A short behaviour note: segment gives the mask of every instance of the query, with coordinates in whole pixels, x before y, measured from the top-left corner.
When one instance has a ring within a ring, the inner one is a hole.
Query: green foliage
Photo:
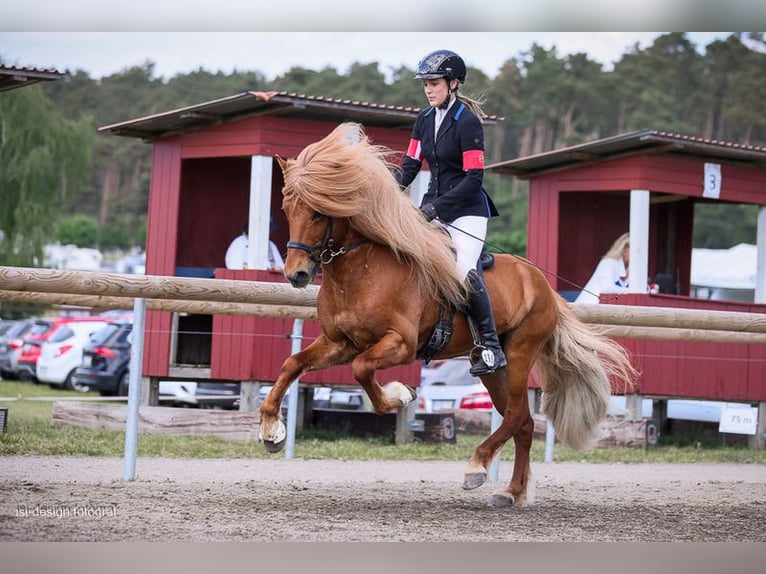
[[[127,250],[134,246],[144,246],[146,241],[146,215],[142,214],[126,213],[119,213],[111,221],[101,229],[99,245],[103,249],[118,249]]]
[[[3,206],[0,212],[0,226],[3,236],[0,246],[0,264],[29,266],[42,262],[42,246],[53,239],[53,224],[72,202],[89,168],[94,141],[92,121],[87,117],[77,120],[66,120],[37,86],[5,92],[0,98],[0,196]]]
[[[713,249],[726,249],[741,243],[755,244],[757,240],[757,217],[759,207],[755,205],[714,203],[703,203],[695,206],[694,247]]]
[[[91,216],[81,214],[77,214],[72,216],[59,219],[55,227],[55,240],[63,245],[67,245],[72,244],[78,247],[91,247],[98,244],[98,225],[96,219]]]

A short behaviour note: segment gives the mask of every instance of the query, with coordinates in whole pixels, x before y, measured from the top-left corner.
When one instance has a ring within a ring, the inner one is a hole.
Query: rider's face
[[[423,85],[425,94],[430,106],[437,107],[443,104],[447,99],[449,95],[448,83],[445,78],[435,78],[433,79],[423,79]]]

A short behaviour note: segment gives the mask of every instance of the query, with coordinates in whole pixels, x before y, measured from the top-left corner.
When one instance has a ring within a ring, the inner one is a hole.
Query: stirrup
[[[469,359],[471,363],[471,367],[469,371],[472,376],[476,376],[493,373],[498,369],[506,366],[508,361],[502,360],[498,361],[495,353],[484,345],[477,344],[472,350],[469,355]]]

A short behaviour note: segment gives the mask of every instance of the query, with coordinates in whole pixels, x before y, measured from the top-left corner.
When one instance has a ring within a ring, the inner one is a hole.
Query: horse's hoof
[[[486,482],[487,476],[486,472],[480,472],[476,473],[469,473],[464,475],[463,489],[468,490],[474,489],[480,487]]]
[[[514,505],[515,501],[512,495],[495,493],[490,496],[488,501],[488,505],[492,507],[501,508],[505,508],[510,507]]]
[[[264,446],[266,450],[270,453],[276,453],[281,451],[284,447],[286,441],[284,439],[278,442],[270,441],[263,441]]]
[[[278,419],[276,428],[273,434],[266,436],[262,433],[264,429],[262,427],[259,433],[259,439],[263,442],[264,446],[268,452],[273,453],[281,451],[284,447],[287,435],[284,423]]]

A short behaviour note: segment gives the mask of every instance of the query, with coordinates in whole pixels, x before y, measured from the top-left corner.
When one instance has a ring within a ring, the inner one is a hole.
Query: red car
[[[87,317],[60,317],[41,319],[37,319],[31,330],[24,336],[21,351],[18,357],[17,375],[20,380],[37,382],[36,368],[41,351],[42,344],[47,341],[59,330],[74,322],[98,322],[99,327],[103,326],[103,318],[85,316]]]

